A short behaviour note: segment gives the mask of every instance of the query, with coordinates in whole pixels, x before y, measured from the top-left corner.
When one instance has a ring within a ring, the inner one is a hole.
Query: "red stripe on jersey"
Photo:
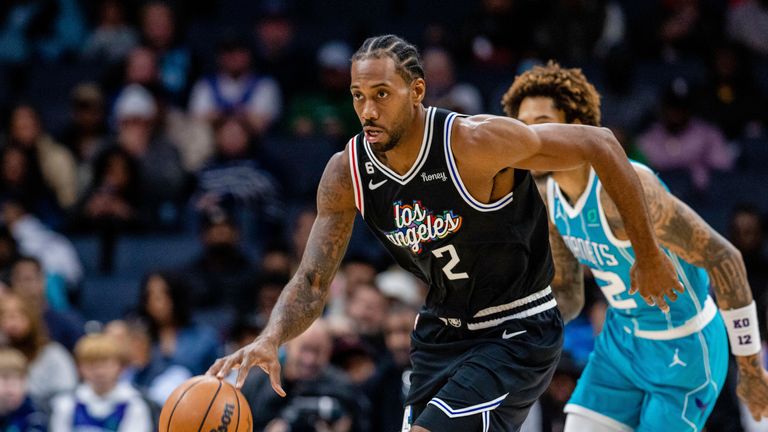
[[[362,216],[364,213],[364,205],[362,191],[361,177],[359,171],[357,157],[357,152],[355,142],[355,138],[352,138],[349,143],[351,173],[353,180],[355,203]]]

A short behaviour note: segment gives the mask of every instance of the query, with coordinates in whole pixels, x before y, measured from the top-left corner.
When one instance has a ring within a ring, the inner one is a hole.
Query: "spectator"
[[[554,2],[542,30],[538,32],[537,37],[542,43],[547,58],[554,58],[563,63],[582,64],[589,61],[605,28],[605,23],[608,13],[608,1],[583,1],[559,0]]]
[[[57,396],[52,403],[51,430],[58,432],[74,432],[87,430],[95,432],[150,432],[154,430],[151,412],[137,390],[128,383],[119,381],[123,365],[123,350],[112,337],[104,334],[92,334],[80,339],[75,349],[75,357],[84,382],[73,391]]]
[[[80,83],[72,90],[70,99],[71,105],[71,120],[60,135],[60,141],[72,152],[77,164],[78,192],[77,197],[81,198],[82,194],[90,183],[92,175],[91,168],[97,154],[101,152],[107,145],[107,125],[104,99],[100,88],[94,83]]]
[[[347,378],[339,371],[329,365],[332,347],[332,341],[327,324],[319,319],[301,335],[287,343],[285,347],[285,360],[282,370],[282,386],[288,396],[282,399],[270,388],[268,375],[261,373],[251,373],[246,380],[242,390],[251,407],[255,430],[275,431],[284,430],[314,430],[320,426],[341,432],[364,432],[368,431],[358,400],[361,396],[355,394]],[[321,397],[326,408],[322,410],[320,405]]]
[[[71,153],[67,148],[56,142],[43,130],[39,116],[35,109],[29,105],[22,104],[15,107],[11,115],[8,141],[10,145],[17,146],[34,157],[38,164],[45,184],[54,192],[57,202],[62,208],[67,209],[75,203],[77,196],[77,172],[75,162]]]
[[[0,430],[11,432],[47,432],[47,415],[29,398],[27,386],[28,361],[21,352],[13,348],[3,347],[0,351]]]
[[[483,111],[483,101],[479,91],[473,84],[457,82],[454,63],[450,53],[445,48],[428,48],[423,54],[423,63],[425,76],[429,81],[424,101],[425,105],[439,107],[466,114],[477,114]]]
[[[709,48],[713,45],[717,37],[721,34],[719,13],[706,3],[699,0],[670,0],[661,3],[661,18],[656,35],[659,46],[659,53],[662,59],[668,63],[675,63],[696,56],[704,56]]]
[[[76,251],[70,240],[43,225],[39,219],[29,213],[23,202],[16,198],[8,198],[2,205],[2,220],[11,232],[19,247],[21,253],[38,259],[46,273],[61,276],[69,286],[77,286],[83,275],[83,269]]]
[[[289,279],[286,275],[279,273],[266,273],[261,276],[257,292],[256,305],[256,317],[266,323],[271,315],[272,310],[276,304],[281,293],[284,288],[288,283]]]
[[[22,352],[27,358],[29,362],[29,370],[28,381],[30,397],[37,402],[45,405],[56,393],[73,389],[77,383],[77,372],[72,358],[65,348],[59,344],[48,339],[47,330],[40,313],[32,304],[16,294],[8,294],[0,298],[0,333],[6,336],[10,346]]]
[[[388,355],[384,361],[380,361],[376,375],[366,386],[366,392],[374,409],[372,413],[372,432],[385,432],[397,430],[400,425],[405,399],[409,391],[411,366],[410,357],[411,342],[410,337],[417,315],[417,310],[410,306],[396,302],[390,308],[387,314],[384,326],[385,339]]]
[[[202,254],[184,267],[184,273],[189,281],[198,285],[197,298],[192,299],[192,304],[197,308],[207,309],[214,308],[226,308],[231,311],[236,310],[242,313],[252,310],[254,303],[255,287],[257,280],[257,269],[242,249],[239,230],[230,216],[220,209],[216,208],[205,212],[201,230]]]
[[[53,62],[78,49],[85,31],[83,18],[77,1],[73,0],[8,0],[0,3],[0,64],[22,64],[34,58]]]
[[[702,115],[710,121],[718,125],[729,139],[754,136],[760,133],[765,113],[759,100],[754,96],[760,94],[752,75],[748,54],[742,47],[732,43],[721,43],[713,47],[709,56],[710,74],[700,106],[703,108]]]
[[[157,104],[150,93],[144,88],[138,85],[129,85],[121,93],[115,104],[115,116],[118,123],[117,139],[119,146],[139,162],[141,209],[144,219],[153,227],[163,227],[176,224],[178,216],[178,209],[186,186],[187,178],[180,161],[177,149],[157,130],[158,114]]]
[[[138,36],[136,32],[126,21],[126,14],[125,5],[120,0],[101,0],[99,7],[99,14],[97,26],[85,43],[82,52],[84,58],[90,60],[106,61],[110,63],[115,63],[124,59],[127,55],[138,43]]]
[[[120,380],[131,384],[150,400],[159,407],[163,406],[170,394],[180,385],[193,376],[187,368],[173,363],[159,356],[153,356],[152,343],[148,325],[139,319],[133,319],[126,321],[113,321],[107,324],[104,330],[105,334],[113,338],[123,350],[126,364]]]
[[[346,314],[351,320],[356,331],[367,344],[374,349],[377,359],[382,357],[379,355],[386,353],[386,346],[384,341],[383,330],[384,323],[387,315],[388,306],[388,302],[380,290],[372,285],[360,285],[353,288],[349,295],[346,307]]]
[[[317,216],[316,209],[311,207],[305,207],[295,216],[291,238],[293,257],[293,261],[297,264],[300,260],[304,253],[311,229]]]
[[[255,41],[255,63],[259,65],[260,71],[266,75],[274,77],[285,99],[289,102],[299,91],[305,91],[316,82],[315,70],[311,67],[295,67],[295,65],[306,63],[307,59],[311,58],[311,53],[304,51],[297,35],[297,27],[292,17],[276,2],[269,4],[265,2],[254,29]]]
[[[663,97],[660,118],[645,132],[638,138],[639,148],[653,167],[661,171],[684,170],[689,174],[691,183],[698,192],[705,192],[709,185],[712,170],[730,170],[734,161],[734,154],[728,146],[720,129],[696,116],[692,112],[692,97],[689,83],[678,77],[668,87]]]
[[[37,259],[29,257],[21,257],[13,265],[10,276],[11,290],[20,295],[30,302],[35,309],[41,312],[47,329],[52,340],[59,343],[69,350],[73,349],[76,342],[84,334],[84,323],[81,317],[73,310],[68,310],[68,300],[65,288],[56,277],[46,277]]]
[[[220,349],[218,337],[212,329],[192,322],[190,306],[188,299],[188,288],[179,276],[166,273],[155,272],[148,275],[142,282],[139,315],[148,322],[153,345],[153,355],[185,367],[194,375],[204,373],[217,358]]]
[[[216,74],[205,77],[195,84],[190,97],[190,110],[193,115],[211,122],[229,116],[237,116],[246,122],[257,137],[263,136],[281,113],[281,98],[280,89],[274,79],[268,76],[257,75],[252,68],[252,55],[246,43],[236,38],[227,38],[220,43],[218,49],[218,61],[219,69]]]
[[[273,177],[254,158],[254,144],[245,122],[235,117],[225,117],[215,122],[215,155],[202,169],[198,176],[198,185],[196,193],[196,207],[204,211],[213,207],[225,207],[236,215],[245,213],[246,221],[255,220],[259,222],[257,229],[259,238],[269,240],[268,236],[274,233],[273,227],[280,222],[283,215],[283,207],[280,197],[280,188]]]
[[[0,149],[0,200],[9,199],[23,200],[27,208],[49,226],[55,226],[60,224],[62,215],[53,193],[43,182],[38,163],[32,155],[17,146],[6,146]]]
[[[172,8],[166,3],[162,1],[151,1],[143,6],[141,14],[141,26],[142,40],[145,46],[153,52],[156,57],[159,75],[159,81],[163,89],[170,95],[173,103],[179,105],[183,104],[192,82],[195,65],[190,49],[180,41],[176,16]]]
[[[749,204],[741,204],[732,209],[728,229],[728,238],[741,254],[744,262],[753,296],[760,310],[768,310],[768,258],[764,252],[765,246],[765,238],[763,217],[760,211],[756,206]],[[764,320],[761,320],[761,328],[764,337],[768,337]]]
[[[17,244],[11,233],[6,226],[0,224],[0,280],[4,281],[9,279],[11,268],[19,257],[18,245]]]
[[[727,14],[727,32],[731,39],[735,41],[743,44],[753,52],[763,56],[768,56],[768,0],[744,0],[736,2],[729,2]]]
[[[331,41],[322,45],[317,53],[319,86],[309,89],[297,94],[292,100],[288,117],[288,123],[293,134],[299,137],[309,137],[320,135],[336,141],[342,142],[359,131],[360,123],[349,103],[350,60],[353,50],[343,41]]]

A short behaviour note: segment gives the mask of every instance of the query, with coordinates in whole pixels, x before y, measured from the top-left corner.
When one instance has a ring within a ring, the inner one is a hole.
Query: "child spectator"
[[[47,428],[47,416],[39,410],[28,395],[27,382],[28,362],[24,355],[18,350],[11,348],[0,348],[0,430],[5,431],[32,432],[45,432]]]
[[[58,396],[53,400],[50,427],[53,432],[149,432],[153,430],[151,411],[138,392],[130,384],[119,381],[123,366],[123,351],[114,339],[104,334],[91,334],[81,339],[75,347],[75,354],[83,382],[72,392]]]

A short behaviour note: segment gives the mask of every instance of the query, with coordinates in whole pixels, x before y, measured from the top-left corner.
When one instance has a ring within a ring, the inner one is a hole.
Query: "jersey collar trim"
[[[590,173],[588,183],[585,189],[576,201],[574,206],[571,205],[562,193],[560,186],[556,184],[555,190],[563,208],[570,218],[575,218],[579,216],[585,205],[588,198],[592,191],[596,177],[594,169],[590,169]]]
[[[367,140],[363,139],[365,150],[369,158],[375,166],[381,170],[386,176],[400,184],[404,185],[414,178],[426,162],[430,150],[433,132],[434,130],[433,123],[436,110],[432,107],[428,107],[424,129],[423,139],[419,153],[412,167],[402,176],[397,173],[379,161],[372,150]]]

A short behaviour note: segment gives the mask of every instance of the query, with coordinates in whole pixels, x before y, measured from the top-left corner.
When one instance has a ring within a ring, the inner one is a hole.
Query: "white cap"
[[[422,302],[421,293],[418,280],[408,272],[398,269],[391,269],[376,275],[375,284],[385,296],[393,298],[402,302],[416,307],[420,306]]]
[[[350,65],[350,59],[352,55],[352,50],[345,42],[339,41],[329,41],[320,47],[317,53],[317,58],[318,64],[322,67],[330,69],[347,69]]]
[[[137,84],[131,84],[123,89],[115,103],[115,116],[118,121],[127,118],[137,118],[150,119],[154,118],[157,112],[157,107],[154,99],[150,92],[143,87]]]

